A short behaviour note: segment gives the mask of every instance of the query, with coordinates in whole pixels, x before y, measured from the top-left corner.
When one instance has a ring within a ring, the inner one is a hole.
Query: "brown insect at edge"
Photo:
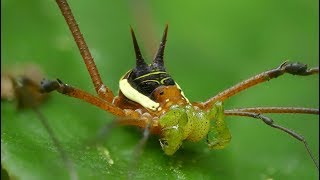
[[[16,101],[17,110],[32,109],[38,119],[47,132],[53,143],[60,155],[62,160],[67,168],[69,173],[70,179],[78,179],[73,163],[70,159],[51,128],[47,119],[40,110],[39,106],[43,103],[48,99],[48,94],[41,93],[41,87],[38,83],[44,76],[42,70],[37,66],[33,64],[29,64],[25,65],[17,65],[13,68],[9,68],[8,70],[1,72],[1,100],[8,101]]]
[[[306,76],[320,73],[318,67],[308,69],[306,65],[299,63],[294,63],[284,62],[277,68],[267,71],[261,73],[235,85],[221,92],[204,102],[196,102],[190,103],[183,93],[179,86],[166,71],[164,65],[163,57],[166,41],[168,26],[166,26],[161,43],[155,58],[150,65],[146,64],[142,56],[132,28],[131,31],[136,57],[136,67],[125,74],[121,79],[119,83],[120,88],[118,96],[114,96],[113,92],[109,88],[103,84],[98,71],[88,48],[66,0],[56,0],[58,5],[76,42],[88,70],[97,93],[98,97],[92,95],[86,92],[63,83],[59,80],[49,81],[45,79],[42,83],[43,92],[50,92],[56,90],[60,93],[83,100],[115,115],[119,118],[118,123],[125,125],[137,126],[141,128],[145,129],[144,140],[146,140],[150,133],[161,135],[160,143],[162,148],[166,154],[170,155],[176,152],[179,148],[184,140],[197,141],[207,137],[207,142],[210,149],[220,149],[225,147],[231,140],[231,136],[222,116],[245,116],[259,119],[271,127],[282,130],[303,143],[315,165],[319,169],[316,160],[312,154],[305,139],[300,135],[291,130],[275,124],[273,120],[261,114],[270,113],[287,113],[320,114],[318,109],[295,107],[260,107],[224,110],[222,102],[236,94],[251,87],[278,77],[286,73],[294,75]]]

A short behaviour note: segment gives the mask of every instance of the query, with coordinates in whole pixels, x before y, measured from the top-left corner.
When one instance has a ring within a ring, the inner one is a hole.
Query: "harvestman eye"
[[[260,120],[269,126],[280,130],[288,134],[297,140],[302,142],[316,167],[319,171],[317,161],[311,152],[306,140],[300,135],[294,131],[276,124],[273,120],[265,115],[268,113],[284,113],[319,114],[319,109],[296,107],[260,107],[231,109],[225,110],[223,104],[224,101],[246,89],[281,76],[284,74],[289,74],[299,76],[311,76],[319,73],[319,67],[309,68],[305,64],[294,62],[285,62],[273,69],[258,74],[223,91],[203,102],[191,102],[186,98],[181,89],[166,70],[164,62],[164,52],[167,40],[168,24],[165,28],[159,48],[153,60],[150,64],[146,63],[140,51],[133,29],[130,28],[135,54],[136,66],[126,73],[119,81],[119,95],[115,96],[113,92],[102,81],[93,59],[66,0],[57,0],[58,5],[69,27],[81,54],[91,78],[98,97],[90,94],[82,90],[63,83],[59,80],[50,81],[46,80],[42,85],[43,92],[50,92],[55,90],[62,94],[80,99],[111,113],[117,117],[116,123],[124,125],[135,126],[144,129],[143,139],[139,143],[135,151],[139,151],[147,140],[150,134],[158,135],[161,147],[166,155],[173,155],[180,147],[184,141],[189,141],[196,142],[206,138],[209,149],[224,149],[231,140],[231,135],[224,118],[230,116],[244,116]],[[105,87],[104,91],[100,91],[100,87]]]

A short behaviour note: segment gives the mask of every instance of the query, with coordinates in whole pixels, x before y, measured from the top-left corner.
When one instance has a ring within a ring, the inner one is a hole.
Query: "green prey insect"
[[[187,99],[179,86],[167,72],[164,63],[164,51],[166,44],[168,26],[166,26],[159,48],[154,59],[150,65],[146,63],[141,54],[134,32],[131,27],[131,32],[136,58],[136,67],[126,73],[119,81],[119,93],[117,97],[113,93],[102,81],[93,59],[66,0],[56,0],[77,44],[90,75],[98,96],[92,95],[82,90],[63,83],[61,80],[46,80],[42,81],[42,91],[47,93],[53,91],[57,91],[62,94],[80,99],[111,113],[117,117],[117,123],[124,125],[136,126],[144,129],[144,136],[142,142],[146,141],[150,134],[158,134],[160,137],[160,144],[165,154],[170,155],[174,154],[181,146],[184,141],[189,141],[196,142],[206,138],[209,149],[222,149],[231,141],[231,135],[224,119],[225,116],[245,116],[262,120],[267,125],[285,132],[300,141],[303,142],[310,156],[318,168],[316,160],[312,154],[305,139],[300,135],[289,129],[275,124],[273,120],[263,115],[266,113],[287,113],[320,114],[318,109],[294,107],[262,107],[248,108],[224,110],[223,102],[230,97],[251,87],[278,77],[284,74],[289,74],[301,76],[307,76],[320,73],[318,67],[308,69],[306,64],[285,62],[278,67],[261,73],[235,85],[221,92],[204,102],[191,102]]]

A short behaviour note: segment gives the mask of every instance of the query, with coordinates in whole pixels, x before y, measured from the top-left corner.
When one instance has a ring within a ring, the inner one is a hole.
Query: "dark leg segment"
[[[78,176],[73,163],[56,137],[52,129],[49,124],[47,119],[41,112],[38,108],[39,98],[41,94],[40,95],[39,88],[39,84],[34,83],[32,80],[26,77],[20,77],[16,79],[12,78],[11,79],[15,86],[15,92],[16,90],[18,100],[19,108],[23,108],[30,107],[35,113],[40,122],[43,126],[47,132],[57,150],[66,166],[67,170],[68,170],[70,179],[73,180],[77,180]]]
[[[113,120],[110,124],[110,122],[106,124],[100,129],[99,130],[96,135],[96,136],[89,140],[88,143],[90,145],[92,145],[96,146],[102,144],[103,140],[105,140],[108,135],[113,128],[115,128],[118,124],[116,120]]]
[[[68,156],[66,152],[64,150],[62,146],[54,134],[52,129],[50,127],[46,119],[43,115],[38,109],[37,107],[32,107],[38,118],[47,131],[53,143],[56,147],[61,156],[62,159],[66,165],[69,172],[70,179],[73,180],[77,180],[78,178],[77,172],[76,171],[74,165],[71,160]]]
[[[228,116],[244,116],[251,117],[253,118],[262,120],[267,125],[285,132],[296,139],[304,143],[304,145],[308,153],[315,165],[319,172],[319,166],[306,141],[305,138],[292,130],[289,129],[276,124],[275,124],[273,120],[267,117],[257,113],[247,112],[228,111],[226,112],[225,110],[225,115]]]

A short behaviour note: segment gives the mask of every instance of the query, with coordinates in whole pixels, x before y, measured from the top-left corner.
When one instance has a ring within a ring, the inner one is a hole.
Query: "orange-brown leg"
[[[243,108],[235,109],[225,110],[225,112],[230,112],[234,111],[241,112],[249,112],[262,114],[267,113],[291,113],[308,114],[319,114],[319,109],[312,108],[294,107],[254,107],[252,108]]]
[[[207,102],[202,103],[202,107],[203,105],[205,109],[210,109],[215,102],[220,101],[224,102],[223,101],[232,96],[237,94],[242,91],[256,85],[280,76],[286,73],[288,73],[294,75],[306,76],[316,74],[320,73],[319,72],[319,68],[317,67],[309,69],[307,69],[307,65],[299,63],[292,63],[284,62],[277,68],[267,71],[261,73],[244,81],[237,84],[221,92],[215,96],[206,101]]]
[[[85,41],[77,24],[69,6],[66,0],[56,0],[57,3],[66,21],[80,52],[88,70],[96,91],[99,96],[100,97],[105,100],[111,103],[114,97],[113,93],[108,87],[104,85],[99,74],[99,73],[92,56]]]
[[[56,90],[60,93],[64,94],[65,95],[77,98],[85,101],[100,108],[113,114],[117,116],[124,117],[124,116],[129,117],[133,117],[134,113],[138,113],[134,111],[131,111],[127,113],[123,110],[117,107],[101,98],[97,97],[94,96],[82,90],[73,87],[63,83],[59,80],[55,81],[43,80],[41,83],[41,91],[47,93]]]
[[[307,142],[304,137],[297,133],[292,130],[289,129],[276,124],[274,122],[272,119],[262,115],[258,113],[248,112],[238,111],[234,111],[228,110],[230,111],[224,111],[224,114],[227,116],[244,116],[262,120],[263,122],[269,126],[280,130],[285,132],[296,139],[302,142],[307,150],[309,155],[317,168],[319,171],[319,166],[316,160],[309,147]]]

